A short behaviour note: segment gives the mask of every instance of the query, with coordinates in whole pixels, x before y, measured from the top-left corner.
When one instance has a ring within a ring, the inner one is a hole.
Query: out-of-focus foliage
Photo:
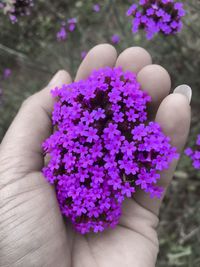
[[[129,46],[141,46],[149,50],[155,63],[162,64],[169,72],[172,78],[172,87],[184,82],[192,86],[193,91],[192,112],[192,127],[189,144],[193,144],[196,136],[200,131],[200,28],[200,0],[185,0],[184,2],[187,13],[183,21],[184,25],[182,32],[174,36],[166,37],[159,35],[150,41],[146,41],[145,34],[141,32],[133,36],[131,29],[131,20],[125,16],[125,12],[133,1],[123,0],[105,0],[99,1],[101,9],[99,13],[93,12],[93,6],[97,2],[92,0],[84,1],[67,0],[53,1],[37,0],[30,16],[20,18],[17,24],[12,24],[7,16],[0,13],[0,76],[1,78],[4,68],[12,68],[12,76],[5,80],[0,79],[0,86],[3,92],[2,100],[0,106],[0,139],[2,138],[18,108],[24,99],[44,86],[56,70],[64,68],[74,75],[81,60],[81,51],[87,51],[93,46],[99,43],[110,42],[112,35],[118,34],[121,40],[119,44],[115,45],[119,52]],[[173,266],[194,267],[200,266],[200,252],[199,248],[200,236],[200,173],[194,170],[189,159],[183,155],[173,182],[163,205],[159,231],[161,248],[157,267]],[[70,33],[65,42],[57,42],[56,34],[60,28],[61,22],[76,16],[78,21],[76,30]]]

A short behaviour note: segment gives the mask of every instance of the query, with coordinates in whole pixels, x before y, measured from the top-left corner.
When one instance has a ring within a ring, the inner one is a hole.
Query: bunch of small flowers
[[[194,151],[192,148],[188,148],[185,150],[185,154],[190,157],[193,163],[193,167],[196,169],[200,169],[200,135],[197,136],[197,140],[196,143],[197,147]]]
[[[181,20],[185,13],[182,2],[174,2],[174,0],[140,0],[138,4],[133,4],[128,10],[126,14],[128,16],[133,16],[132,25],[132,32],[135,33],[140,29],[145,29],[147,39],[153,38],[155,34],[160,33],[167,35],[174,34],[178,32],[182,29],[182,22]]]
[[[7,13],[12,23],[14,23],[18,21],[18,17],[23,16],[31,15],[30,14],[30,9],[34,4],[33,0],[5,0],[4,2],[0,4],[0,7],[6,15]]]
[[[69,19],[68,19],[67,23],[63,21],[61,24],[61,26],[59,30],[56,35],[58,41],[65,41],[67,38],[69,32],[73,32],[75,30],[77,22],[77,19],[75,18],[71,18]]]
[[[121,68],[113,68],[106,67],[92,73],[87,79],[57,88],[52,91],[52,95],[58,98],[52,116],[53,124],[56,128],[55,132],[43,143],[44,154],[49,153],[51,158],[47,166],[43,168],[43,174],[50,183],[55,185],[58,200],[62,213],[71,220],[76,230],[83,234],[91,231],[98,232],[108,228],[116,226],[122,213],[121,208],[125,198],[131,198],[137,186],[154,197],[161,197],[163,189],[156,185],[160,177],[159,172],[168,167],[173,158],[177,157],[176,149],[171,147],[169,138],[164,135],[159,125],[154,122],[147,122],[147,105],[150,100],[150,96],[140,88],[140,84],[137,82],[136,75],[130,72],[123,72]]]

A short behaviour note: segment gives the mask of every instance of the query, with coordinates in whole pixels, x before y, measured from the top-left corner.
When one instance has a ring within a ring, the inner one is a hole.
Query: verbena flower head
[[[182,2],[176,2],[173,0],[140,0],[138,4],[133,4],[128,10],[126,14],[128,16],[133,16],[132,25],[132,32],[135,33],[140,29],[145,29],[147,39],[153,38],[155,34],[160,33],[167,35],[174,34],[178,32],[182,29],[182,22],[181,20],[185,13]]]
[[[121,68],[114,68],[106,67],[92,73],[87,79],[57,88],[52,91],[52,95],[57,98],[52,116],[53,124],[57,129],[43,144],[44,153],[49,153],[51,158],[48,164],[43,170],[43,174],[50,183],[55,185],[58,200],[62,213],[71,220],[76,230],[83,234],[91,231],[96,232],[115,227],[118,222],[122,212],[122,203],[126,197],[130,198],[134,193],[136,188],[140,188],[154,197],[161,197],[163,189],[156,184],[160,177],[160,171],[168,167],[173,158],[177,157],[176,149],[171,147],[169,137],[165,136],[157,122],[147,122],[147,105],[150,101],[150,97],[146,92],[142,91],[135,74],[128,72],[123,72]]]
[[[196,169],[200,169],[200,135],[198,135],[197,138],[196,142],[196,146],[195,149],[189,148],[186,149],[185,152],[186,155],[191,158],[193,166]]]
[[[3,12],[8,15],[12,23],[13,23],[17,22],[19,17],[21,16],[25,16],[30,15],[30,10],[33,5],[34,5],[34,1],[32,0],[5,0],[2,4],[1,2],[0,8],[3,9]]]
[[[118,34],[114,34],[113,36],[112,34],[111,40],[113,44],[118,44],[120,41],[120,36]]]

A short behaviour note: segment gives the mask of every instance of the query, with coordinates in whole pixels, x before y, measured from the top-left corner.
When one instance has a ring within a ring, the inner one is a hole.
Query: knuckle
[[[36,106],[38,101],[37,97],[37,93],[33,95],[32,95],[27,98],[22,102],[21,107],[20,109],[24,109],[22,110],[26,109],[26,110],[33,107],[35,104]]]

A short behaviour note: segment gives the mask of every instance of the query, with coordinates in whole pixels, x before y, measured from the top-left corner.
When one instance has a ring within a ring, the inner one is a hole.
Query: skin
[[[68,221],[64,222],[59,210],[54,190],[45,180],[40,171],[44,163],[44,159],[41,148],[41,144],[52,132],[50,116],[53,108],[53,100],[49,91],[56,86],[71,82],[71,76],[63,70],[57,73],[45,88],[27,99],[22,105],[17,115],[8,130],[0,146],[0,267],[28,267],[46,267],[108,267],[113,266],[118,267],[155,267],[159,247],[156,229],[159,221],[158,216],[162,199],[150,199],[148,195],[140,191],[135,194],[133,199],[129,199],[124,202],[123,213],[119,224],[115,230],[108,230],[99,234],[88,234],[83,236],[75,232]],[[93,69],[97,69],[106,66],[120,66],[125,70],[129,70],[137,73],[139,82],[152,97],[152,102],[149,107],[149,118],[158,121],[166,135],[171,137],[172,144],[181,152],[186,141],[190,124],[190,107],[188,99],[182,94],[169,94],[171,83],[169,75],[163,67],[153,64],[151,57],[147,51],[138,47],[131,47],[122,52],[118,57],[115,49],[111,45],[103,44],[95,47],[90,51],[79,67],[75,80],[79,80],[87,77]],[[159,182],[166,190],[171,180],[177,161],[174,161],[168,170],[162,173],[162,177]]]

